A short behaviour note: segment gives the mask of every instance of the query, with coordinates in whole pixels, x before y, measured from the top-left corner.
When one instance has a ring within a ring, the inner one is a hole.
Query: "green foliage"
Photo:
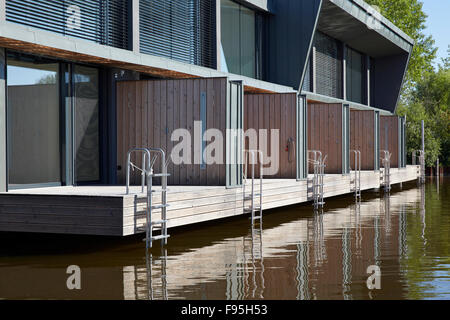
[[[402,92],[402,100],[407,99],[413,90],[416,83],[420,81],[424,73],[433,71],[433,61],[436,57],[437,48],[433,47],[435,43],[431,36],[427,36],[423,33],[426,28],[426,23],[427,16],[423,10],[423,3],[418,0],[365,0],[369,4],[378,7],[383,15],[392,22],[413,39],[415,40],[415,45],[411,57]]]
[[[442,67],[436,72],[432,72],[428,73],[424,76],[423,80],[419,82],[413,96],[414,101],[422,104],[425,111],[430,120],[429,125],[436,139],[439,139],[441,145],[440,160],[444,165],[449,166],[450,164],[450,69]]]
[[[441,148],[441,143],[440,139],[436,137],[433,131],[433,120],[426,111],[421,103],[413,103],[408,105],[400,104],[397,110],[398,115],[407,117],[406,129],[407,145],[407,155],[410,160],[413,151],[422,149],[422,139],[421,120],[424,120],[425,124],[425,144],[426,162],[427,166],[433,166],[439,156]]]
[[[38,80],[36,84],[56,84],[56,75],[52,74],[50,74],[45,76],[44,76]]]
[[[439,66],[440,69],[445,69],[443,70],[447,69],[446,70],[450,69],[450,45],[448,45],[447,53],[447,57],[442,59],[442,65]]]

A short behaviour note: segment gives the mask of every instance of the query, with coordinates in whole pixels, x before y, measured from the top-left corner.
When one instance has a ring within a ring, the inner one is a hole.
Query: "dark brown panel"
[[[205,170],[200,170],[200,164],[194,164],[194,121],[200,121],[200,101],[201,92],[205,92],[207,96],[207,129],[214,128],[220,130],[225,138],[226,118],[226,97],[227,79],[223,78],[207,79],[156,80],[146,81],[131,81],[117,82],[118,140],[118,183],[125,183],[126,165],[126,154],[129,149],[135,147],[158,147],[164,149],[169,158],[173,149],[178,142],[171,142],[171,136],[173,131],[180,128],[186,129],[190,132],[192,146],[191,151],[192,159],[191,164],[176,165],[169,161],[168,171],[171,175],[168,182],[172,185],[225,185],[225,166],[221,164],[207,165]],[[140,175],[135,171],[131,177],[134,184],[140,183]],[[141,165],[141,157],[132,156],[133,163]],[[159,171],[161,163],[159,158],[154,166]],[[225,144],[222,150],[225,159]],[[155,179],[155,184],[159,183],[159,179]]]
[[[390,166],[393,168],[398,168],[399,163],[398,154],[398,116],[380,116],[380,150],[385,150],[389,151],[392,155],[391,156],[391,162]],[[383,157],[383,153],[380,152],[380,157]]]
[[[350,115],[350,150],[357,150],[361,151],[361,164],[362,170],[374,170],[374,145],[375,141],[374,130],[375,113],[373,111],[365,110],[351,110]],[[355,168],[354,163],[354,153],[350,152],[350,159],[351,169]]]
[[[281,178],[296,179],[296,173],[295,149],[296,129],[296,94],[245,94],[244,103],[244,130],[255,129],[258,135],[259,130],[266,129],[268,134],[268,140],[266,145],[259,140],[258,148],[264,150],[264,153],[271,157],[271,129],[279,129],[279,169],[278,174],[264,177],[266,178]],[[290,137],[295,141],[291,146],[291,155],[290,159],[286,148]],[[249,149],[248,141],[246,141],[246,149]],[[259,167],[256,167],[256,172],[259,173]]]
[[[342,104],[334,104],[314,103],[308,102],[308,150],[317,150],[322,152],[323,156],[328,156],[327,159],[325,173],[332,174],[342,173]],[[310,165],[310,173],[312,169]]]

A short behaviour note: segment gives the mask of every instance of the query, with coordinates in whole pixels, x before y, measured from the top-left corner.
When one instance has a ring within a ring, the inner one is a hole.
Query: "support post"
[[[131,30],[130,30],[132,37],[132,42],[131,46],[132,46],[131,50],[136,53],[140,53],[140,17],[139,0],[132,0],[131,5]]]
[[[306,96],[299,95],[297,98],[297,114],[296,127],[297,131],[296,148],[296,157],[297,179],[298,181],[307,179],[308,154],[307,147],[307,100]]]
[[[375,125],[374,123],[374,171],[379,171],[380,169],[380,112],[378,111],[374,111],[375,115],[374,116]]]
[[[440,170],[439,165],[440,167],[439,159],[438,157],[436,167],[436,177],[439,177],[440,175]]]
[[[345,103],[342,107],[342,175],[346,175],[350,173],[350,117],[350,106]]]
[[[342,84],[343,95],[342,93],[343,100],[347,100],[347,48],[345,44],[343,44],[342,49],[342,53],[343,57],[342,61],[343,71],[342,75],[343,85]]]
[[[221,0],[216,0],[216,69],[219,71],[223,70],[222,69],[222,64],[221,57],[222,59],[221,52],[222,48],[221,39]]]
[[[1,24],[6,21],[6,0],[0,0],[0,24]]]
[[[425,140],[424,125],[424,120],[421,121],[422,133],[422,151],[425,152]]]
[[[317,80],[316,73],[316,48],[314,45],[312,48],[312,59],[311,63],[312,73],[312,77],[311,81],[312,85],[312,91],[313,93],[317,93],[317,85],[316,78]]]
[[[7,130],[6,124],[7,126],[6,94],[6,79],[5,50],[2,48],[0,48],[0,192],[7,192]],[[4,3],[4,1],[1,2]]]

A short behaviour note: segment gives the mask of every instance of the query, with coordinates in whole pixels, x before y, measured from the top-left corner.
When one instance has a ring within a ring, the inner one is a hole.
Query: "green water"
[[[389,197],[380,192],[364,192],[361,204],[356,205],[352,197],[328,199],[324,212],[314,213],[310,204],[270,211],[264,214],[263,226],[251,229],[248,218],[240,218],[172,231],[166,253],[157,245],[148,255],[140,238],[118,239],[91,237],[72,237],[0,234],[0,299],[262,299],[450,299],[450,179],[428,180],[426,186],[418,187],[416,183],[404,184],[402,188],[396,186]],[[69,276],[66,272],[69,265],[78,265],[81,271],[81,290],[68,290],[66,283]],[[381,272],[380,289],[368,290],[366,282],[368,277],[367,268],[374,265],[379,266]]]

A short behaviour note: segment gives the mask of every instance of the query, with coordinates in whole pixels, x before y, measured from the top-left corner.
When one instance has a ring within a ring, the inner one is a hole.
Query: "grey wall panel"
[[[409,56],[408,52],[403,54],[373,59],[371,71],[372,75],[371,84],[371,105],[381,109],[387,110],[391,112],[395,112],[398,99],[403,82],[405,71],[408,64]]]
[[[267,18],[269,37],[268,53],[269,61],[267,68],[267,81],[279,84],[293,87],[297,90],[301,84],[312,41],[312,37],[320,8],[322,0],[285,0],[281,1],[274,1],[271,6],[272,15]]]

